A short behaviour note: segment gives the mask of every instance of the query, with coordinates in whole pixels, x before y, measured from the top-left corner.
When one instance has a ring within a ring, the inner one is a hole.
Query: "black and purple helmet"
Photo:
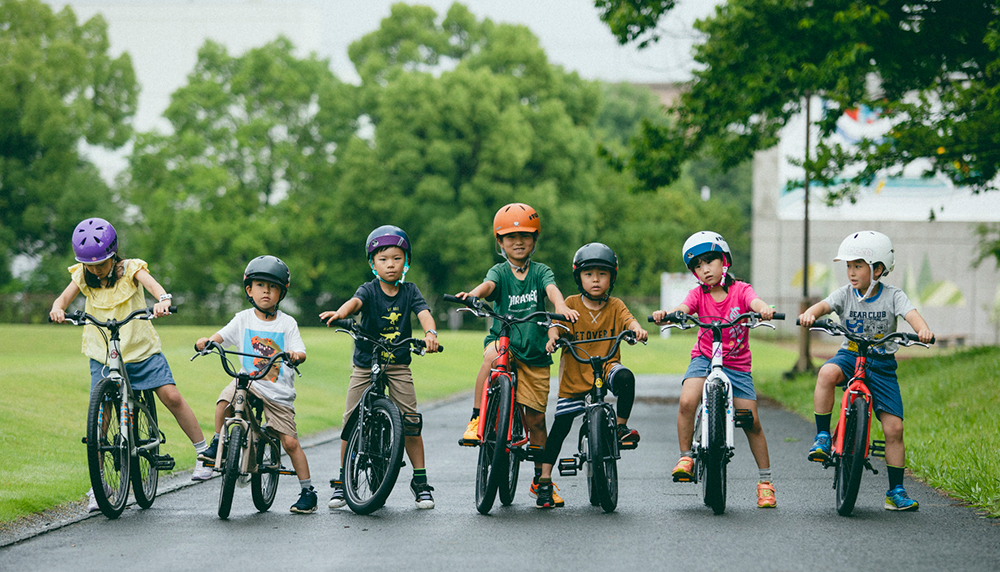
[[[95,217],[86,219],[78,224],[73,232],[71,240],[76,260],[86,264],[96,264],[104,261],[114,256],[117,252],[118,246],[117,235],[113,225],[104,219]]]
[[[407,263],[409,263],[411,253],[410,246],[410,242],[406,233],[398,227],[391,225],[383,225],[372,231],[368,236],[366,242],[366,249],[369,260],[371,260],[375,252],[382,248],[392,246],[398,247],[402,249],[406,256]]]

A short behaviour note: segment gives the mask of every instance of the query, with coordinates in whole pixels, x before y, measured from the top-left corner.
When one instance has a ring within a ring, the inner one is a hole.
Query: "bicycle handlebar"
[[[599,362],[604,363],[611,359],[617,352],[622,341],[632,344],[636,342],[635,332],[631,330],[624,330],[614,337],[606,337],[588,340],[573,341],[560,337],[555,340],[555,346],[568,349],[572,357],[578,362],[587,364],[591,363],[591,359],[597,359]],[[586,343],[590,343],[613,340],[615,340],[607,355],[599,358],[592,356],[589,358],[583,358],[578,355],[576,346]]]
[[[153,306],[132,311],[128,316],[121,320],[110,319],[106,321],[99,320],[93,316],[88,314],[81,310],[65,315],[64,321],[76,326],[85,325],[89,323],[96,326],[106,328],[120,328],[129,322],[134,319],[150,320],[155,318]],[[174,314],[178,313],[179,308],[176,306],[171,306],[167,309],[169,314]],[[47,321],[53,322],[51,315]]]
[[[724,328],[738,327],[740,321],[748,319],[752,321],[745,327],[752,328],[763,326],[774,328],[774,326],[763,321],[759,312],[744,312],[730,320],[715,318],[709,322],[704,322],[697,317],[680,312],[675,312],[664,316],[663,321],[667,326],[682,329],[689,329],[695,326],[708,329],[715,327]],[[772,320],[785,320],[786,314],[777,312],[772,315]],[[657,323],[653,316],[648,316],[647,321],[651,323]]]
[[[469,296],[464,299],[459,298],[453,295],[445,294],[443,297],[444,301],[465,305],[475,315],[479,317],[491,317],[499,320],[503,323],[509,326],[521,323],[535,322],[542,326],[550,327],[553,320],[568,321],[566,317],[561,314],[543,311],[534,312],[524,317],[520,318],[509,315],[500,315],[490,306],[480,299],[474,296]],[[543,321],[537,321],[539,316],[546,318]]]
[[[200,356],[216,353],[220,356],[223,368],[228,375],[235,378],[239,377],[240,373],[234,370],[233,366],[226,356],[229,354],[264,359],[268,360],[264,367],[260,368],[256,374],[248,375],[248,381],[255,381],[263,378],[270,371],[277,360],[281,359],[301,377],[301,373],[298,369],[291,356],[286,352],[280,352],[269,357],[256,354],[239,352],[231,350],[227,350],[213,340],[209,340],[205,345],[203,349],[199,351],[195,348],[197,352],[191,359],[191,361]]]
[[[891,341],[901,341],[900,345],[906,346],[915,345],[922,345],[927,346],[935,343],[936,338],[932,338],[928,343],[921,342],[917,334],[905,332],[894,332],[887,335],[882,338],[874,339],[848,331],[843,325],[828,319],[817,319],[810,328],[810,330],[823,331],[832,336],[842,335],[851,341],[863,343],[873,346],[884,344]],[[798,318],[795,325],[801,325]]]
[[[374,337],[362,330],[354,319],[348,318],[347,319],[331,320],[328,325],[334,326],[343,330],[356,339],[359,337],[380,347],[390,353],[408,344],[410,344],[409,351],[419,355],[423,355],[427,345],[423,339],[410,337],[399,340],[394,342],[382,337]],[[443,352],[445,347],[439,344],[436,352]]]

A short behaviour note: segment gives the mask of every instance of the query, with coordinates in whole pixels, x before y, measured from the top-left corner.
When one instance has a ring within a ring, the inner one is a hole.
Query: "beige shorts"
[[[386,390],[389,398],[395,403],[402,413],[416,413],[417,400],[411,371],[409,365],[388,365],[384,367],[386,382]],[[342,425],[345,426],[351,414],[360,400],[366,388],[370,385],[371,369],[354,366],[350,379]]]
[[[261,399],[263,406],[264,416],[267,423],[268,427],[281,434],[288,435],[297,438],[297,430],[294,418],[294,409],[271,401],[259,394],[252,384],[248,390],[254,395]],[[234,379],[220,394],[217,403],[223,401],[231,403],[235,395],[237,382]]]
[[[518,362],[516,368],[518,379],[516,402],[539,412],[545,413],[550,389],[550,366],[531,366],[522,364]]]

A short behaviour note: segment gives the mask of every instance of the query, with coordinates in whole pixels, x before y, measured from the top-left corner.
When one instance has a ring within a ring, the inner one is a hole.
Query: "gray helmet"
[[[583,290],[580,274],[584,269],[596,267],[607,269],[610,273],[610,285],[605,295],[605,301],[614,287],[618,269],[618,258],[612,249],[604,244],[595,242],[586,244],[578,249],[573,258],[573,276],[579,290],[584,296],[591,297]]]

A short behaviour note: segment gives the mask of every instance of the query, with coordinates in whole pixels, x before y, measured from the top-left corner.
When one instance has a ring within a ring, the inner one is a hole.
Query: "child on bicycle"
[[[85,312],[101,320],[122,319],[135,310],[147,308],[146,289],[159,300],[153,307],[155,317],[168,315],[172,297],[149,273],[147,263],[139,259],[122,259],[118,252],[118,236],[113,226],[107,220],[95,217],[81,221],[74,229],[71,240],[77,264],[68,268],[72,281],[53,303],[49,314],[53,322],[64,323],[66,309],[80,292],[86,297]],[[197,454],[207,447],[202,431],[192,410],[177,388],[169,366],[161,351],[160,340],[150,321],[136,320],[120,331],[123,359],[133,391],[154,390],[163,405],[171,412],[186,435],[191,441]],[[97,327],[89,325],[84,328],[82,352],[90,358],[91,390],[106,376],[107,344]],[[192,481],[208,480],[213,472],[199,461],[192,474]],[[90,490],[88,510],[92,512],[100,509]]]
[[[425,333],[424,340],[427,352],[435,352],[438,348],[436,326],[429,307],[416,285],[404,281],[411,262],[411,243],[406,233],[397,226],[383,225],[372,231],[366,239],[367,262],[376,278],[359,286],[355,294],[337,310],[322,312],[319,317],[329,325],[335,320],[344,319],[360,311],[360,327],[367,332],[377,333],[389,339],[412,337],[411,313],[415,314]],[[345,505],[343,478],[343,461],[350,433],[347,427],[353,412],[370,382],[372,351],[371,343],[359,340],[356,344],[341,433],[341,466],[339,478],[331,481],[333,492],[328,506],[335,509]],[[400,348],[390,359],[390,364],[385,367],[388,397],[399,407],[402,414],[417,415],[417,403],[412,374],[409,365],[411,358],[407,348]],[[427,482],[422,435],[405,435],[404,446],[413,468],[410,489],[418,509],[434,509],[433,488]]]
[[[229,323],[209,338],[200,338],[195,345],[200,352],[209,340],[226,347],[236,347],[239,352],[261,355],[267,358],[276,353],[287,352],[295,365],[306,361],[306,350],[295,319],[279,310],[278,306],[286,295],[290,284],[290,272],[286,264],[277,257],[266,255],[252,259],[245,269],[243,281],[246,297],[253,307],[237,313]],[[307,458],[298,440],[294,409],[294,371],[277,362],[268,374],[250,385],[249,391],[263,401],[263,409],[268,427],[277,433],[299,479],[300,493],[298,500],[289,508],[291,513],[304,514],[315,512],[317,505],[317,493],[312,486]],[[214,461],[217,455],[220,435],[236,391],[236,379],[221,392],[217,401],[215,415],[215,433],[210,447],[200,455],[200,459]],[[258,369],[257,359],[249,357],[241,357],[242,371],[253,372]]]
[[[635,332],[637,341],[645,341],[649,336],[619,298],[609,296],[615,285],[618,268],[618,258],[611,248],[601,243],[590,243],[579,248],[573,259],[573,275],[580,293],[566,298],[566,306],[579,312],[583,319],[565,326],[571,328],[567,335],[574,341],[617,336],[622,331],[627,329]],[[593,387],[593,370],[564,352],[560,364],[558,401],[553,426],[548,435],[542,457],[542,465],[536,501],[536,508],[551,508],[555,506],[551,473],[564,440],[569,433],[574,418],[584,411],[584,397]],[[604,377],[613,394],[618,397],[617,418],[617,436],[621,444],[637,444],[640,439],[639,433],[627,426],[635,395],[635,378],[632,371],[620,364],[620,350],[605,366]],[[586,345],[589,355],[602,356],[609,351],[613,341],[609,340]],[[556,326],[549,329],[546,349],[550,354],[555,351],[555,341],[564,333]]]
[[[552,269],[531,259],[538,241],[541,226],[539,216],[533,208],[523,203],[511,203],[499,209],[494,218],[493,227],[497,251],[507,260],[497,264],[488,271],[485,281],[470,291],[458,293],[457,297],[462,299],[473,296],[494,302],[494,309],[501,314],[523,317],[537,311],[545,311],[545,297],[552,301],[556,312],[564,315],[573,323],[579,318],[579,312],[568,307],[555,282]],[[551,357],[546,351],[547,333],[533,324],[518,324],[510,334],[510,350],[515,359],[518,382],[516,402],[524,406],[524,423],[532,446],[544,447],[546,440],[545,412],[549,394]],[[483,386],[498,355],[496,344],[501,332],[501,324],[495,321],[484,342],[484,359],[476,380],[472,417],[461,441],[462,445],[474,446],[478,444],[478,425]],[[534,478],[530,491],[531,496],[536,496],[542,468],[540,461],[536,461]],[[554,494],[556,506],[562,506],[563,500]]]
[[[934,338],[925,321],[901,289],[880,282],[894,267],[894,251],[890,238],[872,230],[852,234],[843,240],[834,261],[845,261],[849,283],[833,292],[825,299],[809,308],[798,318],[803,327],[810,327],[817,318],[834,311],[849,331],[880,336],[896,332],[898,316],[902,316],[917,334],[921,342],[928,343]],[[903,407],[896,372],[897,364],[894,355],[899,346],[891,342],[872,348],[877,355],[867,359],[869,386],[874,399],[874,408],[885,435],[885,454],[889,483],[885,504],[887,510],[918,510],[918,502],[908,497],[903,484],[905,461],[905,447],[903,437]],[[817,435],[808,455],[810,461],[822,462],[828,459],[832,449],[830,429],[835,387],[843,384],[853,376],[858,353],[854,342],[845,340],[835,356],[820,367],[814,392],[814,407]]]
[[[773,308],[757,296],[751,285],[737,279],[729,272],[733,259],[728,243],[717,232],[701,231],[689,236],[682,248],[683,261],[699,282],[699,286],[690,290],[684,301],[671,311],[674,318],[682,314],[697,315],[703,319],[710,317],[725,319],[750,311],[758,312],[764,320],[770,320],[774,314]],[[723,334],[724,371],[732,384],[734,408],[749,409],[753,415],[753,425],[743,427],[759,471],[757,494],[759,508],[772,508],[776,506],[775,489],[773,485],[766,439],[760,422],[751,372],[751,353],[746,327],[726,329]],[[711,351],[713,339],[711,333],[702,330],[691,352],[691,361],[683,379],[677,421],[679,443],[681,451],[680,458],[672,472],[674,481],[689,481],[693,478],[694,464],[692,447],[695,415],[702,396],[703,387],[711,368]],[[658,324],[669,314],[661,309],[652,314]]]

